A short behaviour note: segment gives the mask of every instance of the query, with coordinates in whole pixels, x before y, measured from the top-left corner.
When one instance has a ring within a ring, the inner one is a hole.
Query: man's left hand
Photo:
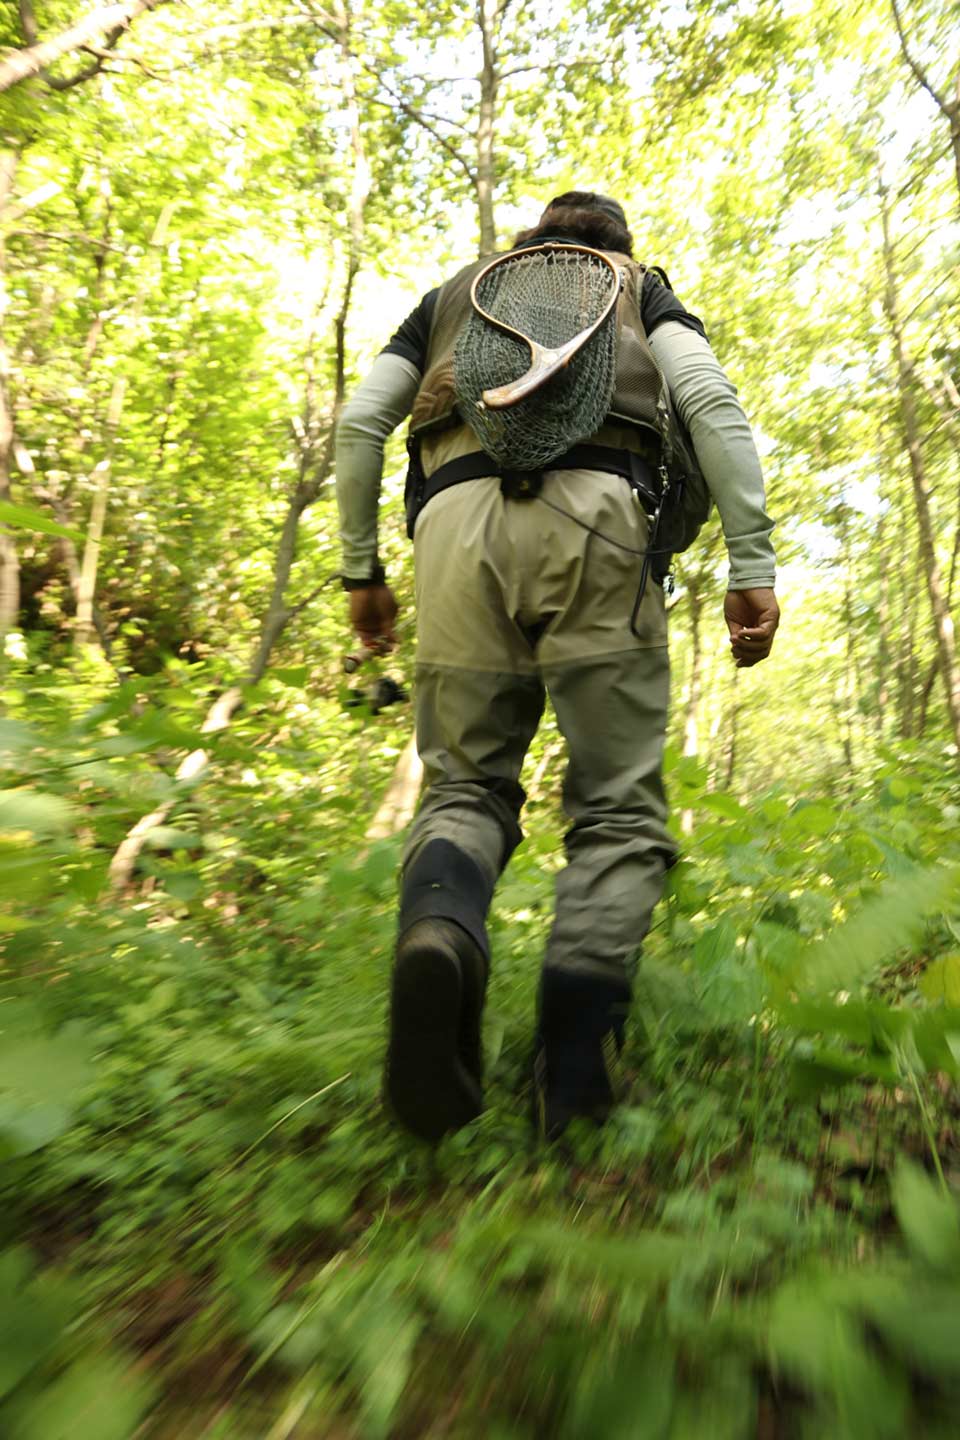
[[[757,588],[729,592],[725,595],[724,614],[728,626],[733,657],[738,668],[751,666],[766,658],[770,653],[780,616],[779,607],[772,588]]]
[[[376,584],[349,591],[348,597],[351,626],[366,649],[378,655],[386,654],[395,647],[396,641],[394,625],[398,612],[398,604],[390,587],[385,584]]]

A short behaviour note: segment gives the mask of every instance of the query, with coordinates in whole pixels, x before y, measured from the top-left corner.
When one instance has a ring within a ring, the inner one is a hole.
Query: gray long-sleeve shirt
[[[735,590],[774,586],[775,559],[770,539],[773,523],[766,512],[762,471],[750,427],[732,384],[702,334],[675,321],[663,321],[650,337],[650,345],[665,377],[675,405],[691,435],[703,475],[720,515],[730,563],[729,588]],[[337,429],[336,478],[341,527],[342,567],[345,576],[361,578],[370,574],[377,555],[377,519],[385,440],[410,412],[422,376],[416,365],[399,354],[383,352],[344,409]]]

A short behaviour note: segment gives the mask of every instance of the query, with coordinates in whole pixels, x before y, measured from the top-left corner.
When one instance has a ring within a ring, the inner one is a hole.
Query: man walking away
[[[511,248],[542,268],[575,258],[567,246],[599,252],[621,279],[608,337],[613,367],[599,425],[539,469],[516,470],[491,453],[499,420],[463,400],[467,323],[477,326],[477,284],[487,261],[473,264],[427,295],[400,327],[348,404],[338,427],[337,466],[344,576],[353,628],[365,646],[390,645],[397,606],[377,557],[377,509],[385,439],[412,412],[408,521],[414,540],[418,642],[415,719],[426,787],[405,847],[386,1071],[387,1098],[404,1126],[431,1142],[472,1120],[482,1109],[481,1020],[490,961],[486,916],[496,883],[520,839],[521,768],[549,693],[568,751],[562,803],[570,824],[539,991],[534,1082],[543,1132],[556,1137],[574,1116],[605,1117],[614,1101],[613,1066],[622,1044],[634,969],[675,848],[667,829],[661,769],[667,718],[669,675],[662,558],[652,524],[668,471],[666,450],[686,432],[722,523],[731,567],[724,609],[734,663],[749,667],[768,656],[780,615],[774,593],[774,558],[759,461],[746,417],[708,343],[702,322],[683,307],[663,273],[638,265],[622,206],[603,194],[575,191],[557,197]],[[570,406],[585,398],[572,360],[566,380],[548,380],[515,414],[534,422],[558,384],[572,385]]]

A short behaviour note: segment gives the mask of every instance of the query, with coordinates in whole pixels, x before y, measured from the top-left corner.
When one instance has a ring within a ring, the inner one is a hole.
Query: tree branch
[[[99,39],[104,39],[108,48],[112,48],[139,15],[175,0],[126,0],[127,3],[108,5],[88,15],[67,30],[48,41],[29,44],[25,49],[15,51],[0,62],[0,93],[34,76],[42,75],[54,89],[67,89],[94,75],[103,63],[98,59],[95,68],[87,67],[77,75],[63,80],[51,80],[44,75],[48,67],[65,56],[82,50]],[[19,15],[26,35],[32,29],[36,35],[36,26],[29,0],[22,1]]]
[[[429,113],[412,104],[393,89],[376,66],[358,56],[355,60],[364,71],[372,76],[391,98],[394,104],[430,134],[454,162],[463,170],[471,184],[475,184],[475,173],[456,148],[433,124]],[[329,38],[338,40],[339,32],[337,19],[310,0],[309,9],[315,24]],[[389,108],[387,102],[371,96],[373,103]],[[443,117],[445,123],[454,124],[463,129],[468,128]]]
[[[39,34],[35,16],[32,5],[31,0],[19,0],[19,14],[22,32],[27,45],[31,46],[37,43],[39,39]]]
[[[945,116],[952,118],[952,107],[936,90],[919,64],[910,51],[903,25],[897,0],[891,0],[893,14],[903,56],[918,83],[931,97]]]

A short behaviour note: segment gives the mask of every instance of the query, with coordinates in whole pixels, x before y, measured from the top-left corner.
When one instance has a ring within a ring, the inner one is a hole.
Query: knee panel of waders
[[[400,936],[415,923],[425,918],[446,919],[458,924],[481,949],[485,957],[490,956],[485,921],[493,890],[493,882],[470,855],[446,839],[438,838],[425,842],[405,868],[402,879],[399,927]]]

